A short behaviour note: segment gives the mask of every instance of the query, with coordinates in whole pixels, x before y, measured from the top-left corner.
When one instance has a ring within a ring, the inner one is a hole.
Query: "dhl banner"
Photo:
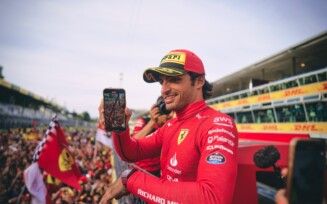
[[[327,82],[323,82],[321,83],[316,83],[294,88],[282,91],[274,92],[271,94],[272,98],[272,100],[277,100],[285,98],[295,97],[297,96],[308,95],[316,93],[325,92],[327,91]]]
[[[264,94],[257,96],[252,96],[247,98],[230,101],[213,105],[212,106],[213,108],[218,110],[223,109],[240,106],[249,105],[260,103],[269,102],[288,98],[297,97],[305,95],[315,94],[316,93],[327,92],[327,82],[319,82],[321,83],[316,83],[303,86],[275,92]]]
[[[241,132],[271,132],[278,133],[327,133],[327,122],[318,122],[314,123],[275,123],[255,124],[237,124],[238,131]]]

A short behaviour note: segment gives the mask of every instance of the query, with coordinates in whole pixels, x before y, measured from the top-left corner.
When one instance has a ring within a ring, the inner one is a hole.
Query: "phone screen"
[[[291,147],[291,151],[289,168],[288,179],[288,188],[287,192],[289,201],[291,204],[296,203],[304,203],[321,204],[323,199],[324,186],[324,182],[325,160],[326,160],[325,153],[325,141],[321,140],[299,140],[295,142],[295,146]]]
[[[104,103],[104,107],[105,127],[106,131],[119,132],[126,130],[125,111],[126,103],[125,90],[123,89],[104,89],[103,93]]]

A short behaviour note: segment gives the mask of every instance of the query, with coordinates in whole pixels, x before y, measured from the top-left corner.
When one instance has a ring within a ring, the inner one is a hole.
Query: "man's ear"
[[[197,87],[202,88],[204,86],[205,82],[205,77],[203,76],[198,76],[196,79],[196,83],[195,83]]]

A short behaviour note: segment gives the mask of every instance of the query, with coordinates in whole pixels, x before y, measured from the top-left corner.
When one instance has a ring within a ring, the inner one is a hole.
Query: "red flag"
[[[81,190],[81,187],[79,183],[79,179],[81,178],[81,174],[79,170],[72,154],[69,149],[67,141],[65,135],[58,122],[54,120],[54,123],[50,123],[50,128],[47,133],[48,133],[45,140],[43,147],[40,151],[38,161],[39,166],[43,169],[48,173],[59,180],[76,189]]]

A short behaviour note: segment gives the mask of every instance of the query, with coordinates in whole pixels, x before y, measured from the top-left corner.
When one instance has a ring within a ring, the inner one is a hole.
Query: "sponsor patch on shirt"
[[[216,117],[213,119],[213,123],[220,126],[227,126],[233,128],[233,123],[231,119],[227,117]]]
[[[227,161],[226,160],[225,156],[220,153],[216,152],[213,153],[209,155],[208,155],[206,159],[207,163],[214,164],[223,164]]]

